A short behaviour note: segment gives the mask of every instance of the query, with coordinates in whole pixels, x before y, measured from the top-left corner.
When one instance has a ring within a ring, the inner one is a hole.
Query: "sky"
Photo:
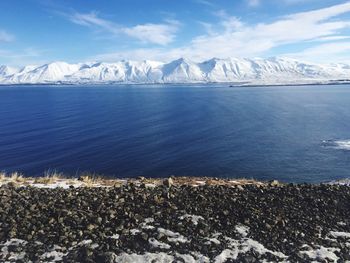
[[[17,66],[36,65],[57,61],[65,61],[71,63],[94,61],[111,62],[121,60],[154,60],[166,62],[183,57],[199,62],[215,57],[220,58],[236,57],[241,58],[264,58],[277,56],[293,58],[317,63],[350,62],[350,1],[324,0],[164,0],[0,0],[0,64]]]

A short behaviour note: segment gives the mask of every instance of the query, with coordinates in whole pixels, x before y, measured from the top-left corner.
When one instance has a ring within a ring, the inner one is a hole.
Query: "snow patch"
[[[41,258],[40,262],[61,262],[63,258],[63,257],[67,255],[67,253],[65,253],[57,251],[50,251],[52,252],[47,252],[42,255],[41,254],[40,260]]]
[[[150,237],[149,242],[153,247],[163,249],[170,249],[171,247],[170,245],[165,243],[161,242],[154,238],[151,238]]]
[[[228,241],[229,248],[223,250],[220,254],[215,257],[214,262],[217,263],[223,263],[230,259],[236,260],[240,253],[246,253],[250,251],[254,251],[258,254],[262,255],[268,253],[280,258],[281,261],[287,259],[287,256],[282,253],[283,252],[278,252],[272,251],[266,248],[260,243],[250,238],[246,238],[249,232],[249,228],[243,225],[239,225],[235,227],[236,232],[242,236],[243,238],[239,240],[234,239],[229,237],[224,237],[224,239]]]
[[[319,261],[323,260],[328,260],[333,262],[337,262],[339,258],[334,252],[341,250],[337,248],[329,248],[321,246],[319,246],[319,247],[313,250],[306,251],[302,251],[299,253],[304,254],[305,254],[311,259]]]
[[[141,255],[139,254],[130,254],[124,253],[120,255],[115,257],[114,262],[127,263],[145,263],[149,262],[166,263],[180,262],[191,263],[208,263],[210,262],[209,258],[202,255],[198,253],[185,254],[181,254],[177,253],[169,254],[163,252],[155,253],[151,253],[147,252],[147,253]]]
[[[140,226],[142,229],[154,229],[155,227],[151,225],[148,224],[155,222],[154,221],[154,219],[152,218],[147,218],[143,220],[145,221],[141,223]]]
[[[131,235],[135,235],[141,232],[139,229],[131,229],[130,231]]]
[[[331,231],[330,234],[332,236],[336,238],[338,237],[342,237],[350,239],[350,233],[346,232]]]
[[[119,234],[113,234],[115,235],[109,236],[109,238],[114,239],[119,239],[120,235],[119,237]]]
[[[2,247],[0,251],[0,259],[6,258],[6,259],[10,261],[15,260],[21,260],[25,257],[25,253],[23,252],[15,252],[9,251],[9,246],[15,246],[13,247],[23,246],[27,244],[27,242],[23,240],[19,239],[12,239],[0,244]]]
[[[199,220],[203,220],[204,222],[204,218],[202,216],[192,215],[186,214],[184,215],[179,217],[180,220],[189,219],[195,226],[198,225]]]
[[[159,234],[163,234],[163,235],[167,236],[167,240],[170,242],[175,243],[188,243],[189,241],[188,239],[179,233],[169,230],[162,228],[158,228],[158,230]]]
[[[212,244],[220,245],[221,243],[217,238],[213,237],[214,238],[207,238],[205,239],[209,241],[205,242],[205,244],[209,244],[214,243]]]
[[[235,228],[236,232],[240,234],[242,237],[246,237],[248,235],[249,229],[248,227],[240,224],[241,225],[237,225]]]
[[[190,239],[180,234],[164,228],[157,228],[159,235],[163,237],[162,241],[158,240],[162,237],[154,238],[150,238],[147,242],[155,249],[160,249],[167,250],[167,252],[146,252],[143,254],[129,253],[113,254],[113,262],[117,262],[126,263],[131,262],[135,263],[156,262],[181,262],[190,263],[201,262],[205,263],[210,262],[223,263],[232,260],[238,260],[241,254],[252,253],[263,256],[269,254],[275,257],[274,261],[279,262],[289,262],[287,255],[277,251],[272,251],[259,242],[248,237],[250,228],[242,224],[234,226],[235,231],[238,235],[234,238],[225,236],[221,233],[214,233],[204,239],[206,244],[214,245],[220,245],[225,244],[225,247],[217,252],[216,256],[211,259],[197,251],[189,251],[185,254],[179,253],[175,250],[173,243],[189,243]],[[305,256],[305,260],[317,262],[323,261],[336,262],[339,260],[337,253],[341,249],[325,247],[315,244],[311,246],[305,244],[298,253]],[[40,256],[40,262],[60,262],[70,251],[82,246],[88,246],[95,250],[99,245],[91,240],[84,240],[66,251],[56,245],[51,250],[47,251]],[[8,247],[12,245],[22,247],[27,245],[26,241],[18,239],[12,239],[0,244],[0,260],[5,259],[10,261],[14,261],[24,259],[26,255],[25,252],[10,252]],[[330,231],[325,239],[335,240],[337,238],[341,238],[350,239],[350,233],[338,231]],[[143,222],[143,224],[155,223],[153,218],[146,218]],[[109,238],[118,239],[120,235],[116,234]],[[138,233],[137,228],[130,232]],[[349,246],[350,242],[345,244]]]
[[[128,263],[144,263],[149,262],[166,263],[170,263],[174,262],[174,257],[171,255],[165,254],[167,253],[146,253],[142,255],[136,254],[130,254],[124,253],[120,255],[116,256],[115,261],[114,259],[115,262]]]

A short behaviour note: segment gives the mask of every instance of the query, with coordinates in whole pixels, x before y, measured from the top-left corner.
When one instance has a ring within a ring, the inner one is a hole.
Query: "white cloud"
[[[288,44],[298,44],[306,42],[315,42],[327,38],[332,38],[345,37],[340,33],[344,30],[350,28],[350,21],[337,19],[334,19],[341,15],[350,12],[350,2],[307,12],[297,13],[282,17],[274,22],[268,23],[260,23],[253,25],[246,24],[236,17],[228,16],[224,11],[217,14],[222,18],[219,24],[206,24],[207,27],[211,29],[207,34],[201,35],[193,38],[188,45],[170,49],[158,48],[154,48],[122,51],[109,54],[110,58],[141,59],[171,60],[180,57],[187,57],[194,60],[201,60],[213,57],[247,57],[262,56],[266,53],[274,48]],[[108,54],[103,54],[95,58],[108,58]]]
[[[114,35],[119,35],[123,34],[136,39],[140,40],[145,43],[151,43],[161,45],[166,45],[172,42],[175,38],[175,34],[177,31],[180,23],[174,20],[169,20],[164,23],[160,24],[149,23],[136,25],[132,27],[128,27],[122,26],[107,20],[101,18],[94,12],[85,14],[79,13],[74,14],[69,17],[71,21],[77,24],[84,26],[93,27],[107,32]]]
[[[127,28],[123,28],[122,31],[129,36],[140,40],[143,42],[148,42],[157,44],[162,45],[166,45],[170,43],[174,40],[176,32],[178,28],[178,23],[175,21],[169,21],[169,24],[154,24],[148,23],[150,24],[137,25],[133,27]]]
[[[246,0],[248,1],[248,5],[252,7],[256,7],[259,6],[261,1],[259,0]]]
[[[284,56],[316,62],[328,63],[334,61],[350,61],[350,41],[343,41],[341,42],[336,42],[326,43],[314,46],[303,50],[299,52],[286,54]]]
[[[80,13],[76,13],[70,16],[70,20],[75,23],[80,25],[87,26],[98,26],[106,29],[109,31],[113,31],[117,26],[114,25],[108,21],[100,18],[98,17],[97,13],[93,12],[89,13],[85,13],[87,14]]]
[[[14,36],[10,34],[3,30],[0,30],[0,42],[10,42],[14,40]]]

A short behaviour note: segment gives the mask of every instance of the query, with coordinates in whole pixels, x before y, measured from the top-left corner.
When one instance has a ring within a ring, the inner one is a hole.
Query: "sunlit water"
[[[248,177],[262,180],[273,179],[290,182],[318,182],[350,177],[350,86],[249,87],[231,88],[226,85],[182,86],[139,86],[0,86],[0,169],[7,172],[19,171],[29,175],[39,175],[50,169],[73,175],[85,171],[94,172],[119,177],[147,176],[162,177],[173,175],[182,176]]]

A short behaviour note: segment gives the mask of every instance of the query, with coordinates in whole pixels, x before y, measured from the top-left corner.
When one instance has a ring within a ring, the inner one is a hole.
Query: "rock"
[[[229,215],[229,211],[227,210],[223,210],[222,214],[223,213],[226,217],[227,216]]]
[[[252,263],[256,262],[256,260],[253,256],[249,255],[245,256],[243,256],[242,262],[247,263]]]
[[[115,255],[113,252],[103,252],[99,254],[98,254],[96,258],[96,262],[105,263],[115,263],[117,259],[116,253]]]
[[[96,227],[97,229],[97,226],[93,224],[89,224],[87,227],[88,230],[91,231],[95,229]]]
[[[163,180],[163,185],[164,185],[169,188],[174,184],[173,180],[170,176],[169,178]]]
[[[244,191],[244,187],[241,185],[237,185],[236,188],[237,189],[240,191]]]
[[[148,240],[148,234],[143,232],[141,235],[142,239],[146,241]]]
[[[275,180],[271,180],[270,182],[269,180],[269,185],[272,186],[279,186],[280,185],[279,181]]]

